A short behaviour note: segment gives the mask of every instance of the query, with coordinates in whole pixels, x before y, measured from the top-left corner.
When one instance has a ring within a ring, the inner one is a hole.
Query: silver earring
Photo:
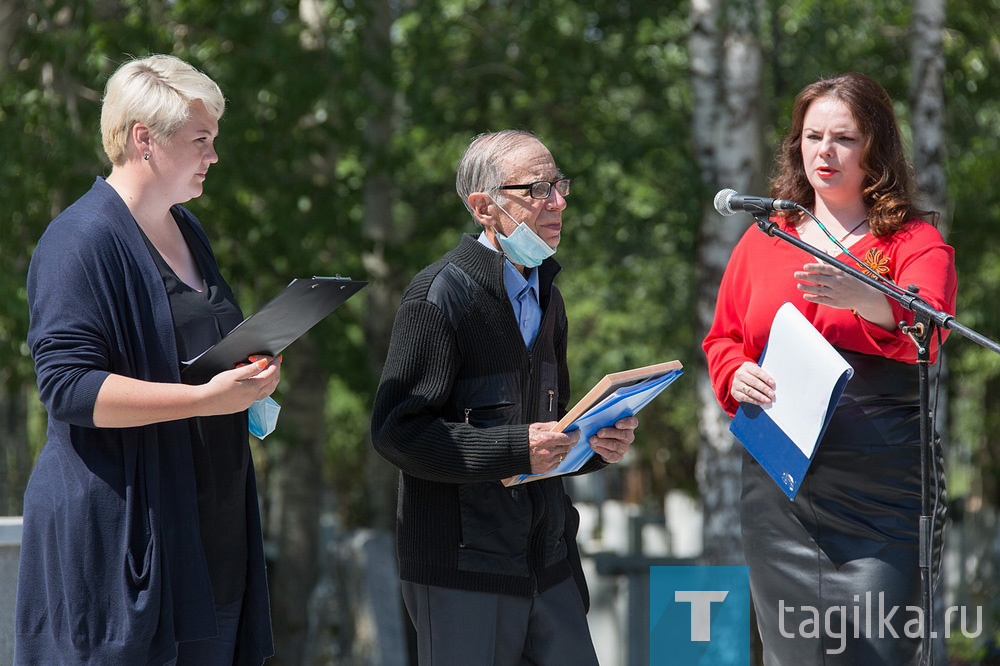
[[[150,159],[150,155],[148,152],[144,154],[144,160],[147,161]]]

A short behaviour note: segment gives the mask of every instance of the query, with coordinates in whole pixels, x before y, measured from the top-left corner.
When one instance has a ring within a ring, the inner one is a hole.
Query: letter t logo
[[[675,590],[675,602],[691,602],[691,640],[700,642],[711,641],[711,602],[723,602],[728,595],[728,591],[693,591]]]

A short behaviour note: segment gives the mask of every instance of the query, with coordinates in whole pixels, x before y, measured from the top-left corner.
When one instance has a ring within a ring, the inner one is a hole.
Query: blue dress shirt
[[[508,259],[504,264],[505,269],[504,276],[506,289],[526,347],[530,349],[538,332],[541,323],[542,313],[539,298],[538,273],[537,268],[531,268],[526,279],[521,273]],[[498,251],[486,236],[484,231],[478,237],[479,242],[494,251]]]

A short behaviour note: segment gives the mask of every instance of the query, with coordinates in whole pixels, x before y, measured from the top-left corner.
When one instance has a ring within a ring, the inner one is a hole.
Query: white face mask
[[[538,266],[547,258],[555,254],[556,248],[551,247],[523,222],[519,222],[514,232],[509,236],[505,236],[497,230],[496,235],[502,249],[512,263],[531,268]],[[494,203],[516,223],[518,222],[493,198]]]

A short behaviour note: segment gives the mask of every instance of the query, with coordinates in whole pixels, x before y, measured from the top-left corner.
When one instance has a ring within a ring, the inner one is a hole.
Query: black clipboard
[[[250,355],[276,356],[325,317],[368,284],[368,282],[338,277],[294,278],[285,289],[236,327],[215,345],[194,359],[186,362],[181,374],[184,382],[197,383],[206,381],[219,372],[233,368],[238,363],[245,362]]]

